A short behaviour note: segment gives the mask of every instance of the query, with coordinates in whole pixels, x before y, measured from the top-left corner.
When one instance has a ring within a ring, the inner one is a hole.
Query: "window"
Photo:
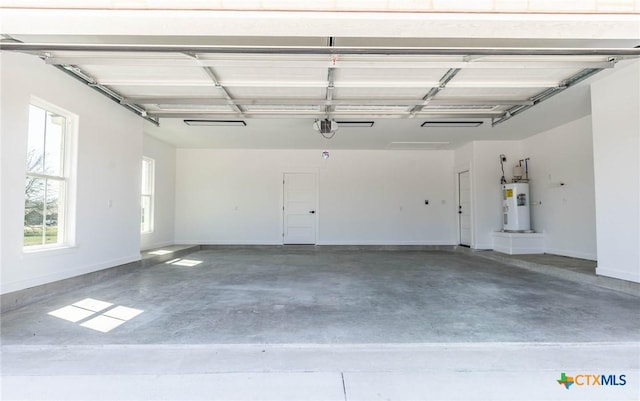
[[[153,232],[153,216],[154,194],[154,175],[155,161],[150,158],[144,157],[142,161],[141,200],[141,233],[149,233]]]
[[[69,160],[70,136],[75,119],[72,115],[56,108],[39,102],[32,102],[29,108],[26,172],[23,242],[24,248],[33,250],[41,248],[56,247],[70,244],[69,208],[70,178],[70,164]]]

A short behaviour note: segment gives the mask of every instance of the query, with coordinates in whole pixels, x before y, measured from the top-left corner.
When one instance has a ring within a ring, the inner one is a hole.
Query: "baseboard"
[[[588,260],[597,261],[597,254],[578,252],[549,248],[545,248],[544,252],[549,254],[568,257]]]
[[[104,267],[92,271],[88,271],[77,269],[74,271],[84,271],[74,276],[68,277],[61,279],[31,286],[5,293],[0,296],[1,310],[3,313],[44,299],[52,294],[63,292],[93,284],[115,276],[127,273],[133,271],[141,267],[141,261],[139,255],[137,259],[126,262]]]
[[[142,252],[154,249],[168,246],[176,244],[175,242],[171,241],[164,241],[166,242],[161,242],[157,243],[149,244],[146,246],[141,248],[141,250]]]
[[[282,241],[252,241],[240,240],[236,241],[230,240],[216,240],[212,241],[192,240],[179,240],[173,243],[179,245],[197,244],[204,245],[282,245]]]
[[[596,267],[596,275],[609,277],[633,282],[640,283],[640,273],[632,273],[608,268],[604,267]]]
[[[115,259],[88,266],[84,266],[77,268],[40,276],[24,280],[20,280],[7,283],[3,282],[0,291],[1,294],[5,294],[51,283],[97,272],[117,266],[139,261],[141,259],[140,254],[127,257]]]
[[[269,250],[287,248],[287,252],[296,251],[313,252],[330,251],[334,252],[347,251],[454,251],[457,246],[448,244],[446,245],[387,245],[365,245],[361,244],[353,245],[348,245],[342,244],[338,245],[332,244],[325,244],[307,245],[303,244],[295,245],[278,245],[234,244],[232,245],[222,244],[208,245],[201,245],[202,250],[237,249]]]
[[[383,240],[361,241],[346,241],[318,240],[315,245],[328,246],[453,246],[458,245],[453,241],[391,241]],[[182,245],[189,244],[212,245],[245,245],[249,246],[254,245],[260,246],[265,245],[283,245],[282,241],[271,241],[221,240],[210,241],[190,240],[179,240],[173,243],[176,244]]]
[[[494,246],[493,242],[489,244],[475,244],[470,248],[477,250],[493,250]]]
[[[456,245],[455,242],[447,241],[318,241],[316,245],[325,246],[452,246]]]

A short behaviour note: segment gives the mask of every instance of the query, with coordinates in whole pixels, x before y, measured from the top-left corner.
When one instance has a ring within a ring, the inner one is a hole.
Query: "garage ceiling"
[[[521,139],[590,114],[588,79],[619,68],[640,54],[637,15],[625,14],[461,14],[386,12],[251,12],[190,9],[181,1],[175,10],[149,10],[4,8],[0,16],[5,36],[1,48],[29,53],[69,74],[147,119],[145,132],[177,147],[300,149],[451,149],[473,140]],[[313,129],[315,119],[334,119],[341,123],[336,137],[328,141]],[[186,126],[185,119],[242,120],[246,126]],[[476,127],[423,126],[426,121],[482,123]],[[344,122],[373,121],[373,127],[349,127]]]
[[[494,125],[503,122],[555,94],[637,52],[633,49],[590,49],[417,47],[411,39],[393,41],[393,46],[380,47],[375,44],[385,38],[297,38],[293,47],[287,38],[245,38],[239,44],[211,45],[105,44],[15,43],[17,49],[37,54],[47,63],[63,69],[155,122],[163,118],[233,120],[260,118],[288,118],[351,120],[408,119],[415,118],[442,121],[482,121]]]

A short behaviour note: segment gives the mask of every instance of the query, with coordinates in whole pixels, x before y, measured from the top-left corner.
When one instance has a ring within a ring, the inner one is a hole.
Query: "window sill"
[[[77,249],[77,245],[61,244],[60,245],[56,244],[51,246],[36,246],[22,249],[22,253],[24,257],[34,257],[39,255],[48,256],[71,253]]]

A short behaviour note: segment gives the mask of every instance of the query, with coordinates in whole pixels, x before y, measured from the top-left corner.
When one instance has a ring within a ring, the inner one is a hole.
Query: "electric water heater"
[[[509,232],[525,232],[531,230],[530,221],[529,183],[510,183],[508,184],[502,184],[503,200],[503,230]]]

